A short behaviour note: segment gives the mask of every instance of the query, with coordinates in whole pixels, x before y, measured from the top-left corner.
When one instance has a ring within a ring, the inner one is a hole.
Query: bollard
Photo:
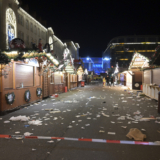
[[[160,91],[158,94],[158,113],[160,113]]]

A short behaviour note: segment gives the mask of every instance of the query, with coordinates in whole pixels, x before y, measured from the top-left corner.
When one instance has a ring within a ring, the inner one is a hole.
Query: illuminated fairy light
[[[149,60],[147,57],[146,57],[138,53],[135,53],[130,64],[129,69],[133,68],[137,68],[135,67],[140,68],[141,66],[141,68],[145,67],[149,67],[149,62],[148,64]]]
[[[31,19],[34,21],[46,31],[47,31],[47,29],[35,19],[31,16],[25,11],[20,7],[19,10],[20,11],[24,14],[25,14]]]
[[[160,44],[160,42],[138,42],[132,43],[134,42],[130,43],[110,43],[113,45],[120,45],[129,44],[127,45],[132,44],[158,44],[156,43]]]

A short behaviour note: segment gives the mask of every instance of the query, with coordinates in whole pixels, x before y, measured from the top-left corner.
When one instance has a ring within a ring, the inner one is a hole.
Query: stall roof
[[[149,58],[148,57],[152,55],[150,53],[146,53],[140,54],[141,53],[136,53],[134,54],[129,67],[129,70],[136,69],[148,68],[149,66]]]

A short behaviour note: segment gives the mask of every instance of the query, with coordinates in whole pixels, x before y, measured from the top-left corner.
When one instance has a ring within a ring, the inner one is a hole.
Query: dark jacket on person
[[[113,77],[111,77],[111,83],[113,83],[114,79],[113,81]]]

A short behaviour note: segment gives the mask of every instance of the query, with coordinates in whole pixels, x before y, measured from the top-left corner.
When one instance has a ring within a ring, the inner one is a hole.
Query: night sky
[[[55,35],[63,41],[67,40],[71,40],[79,43],[80,47],[80,56],[90,56],[101,57],[102,53],[106,48],[109,41],[113,38],[118,36],[131,35],[160,35],[160,6],[158,0],[146,1],[141,0],[137,1],[132,1],[106,0],[95,0],[97,1],[89,0],[45,0],[41,1],[37,0],[22,0],[22,9],[25,4],[29,4],[29,13],[37,12],[37,17],[41,17],[42,19],[47,21],[47,27],[52,27]]]

